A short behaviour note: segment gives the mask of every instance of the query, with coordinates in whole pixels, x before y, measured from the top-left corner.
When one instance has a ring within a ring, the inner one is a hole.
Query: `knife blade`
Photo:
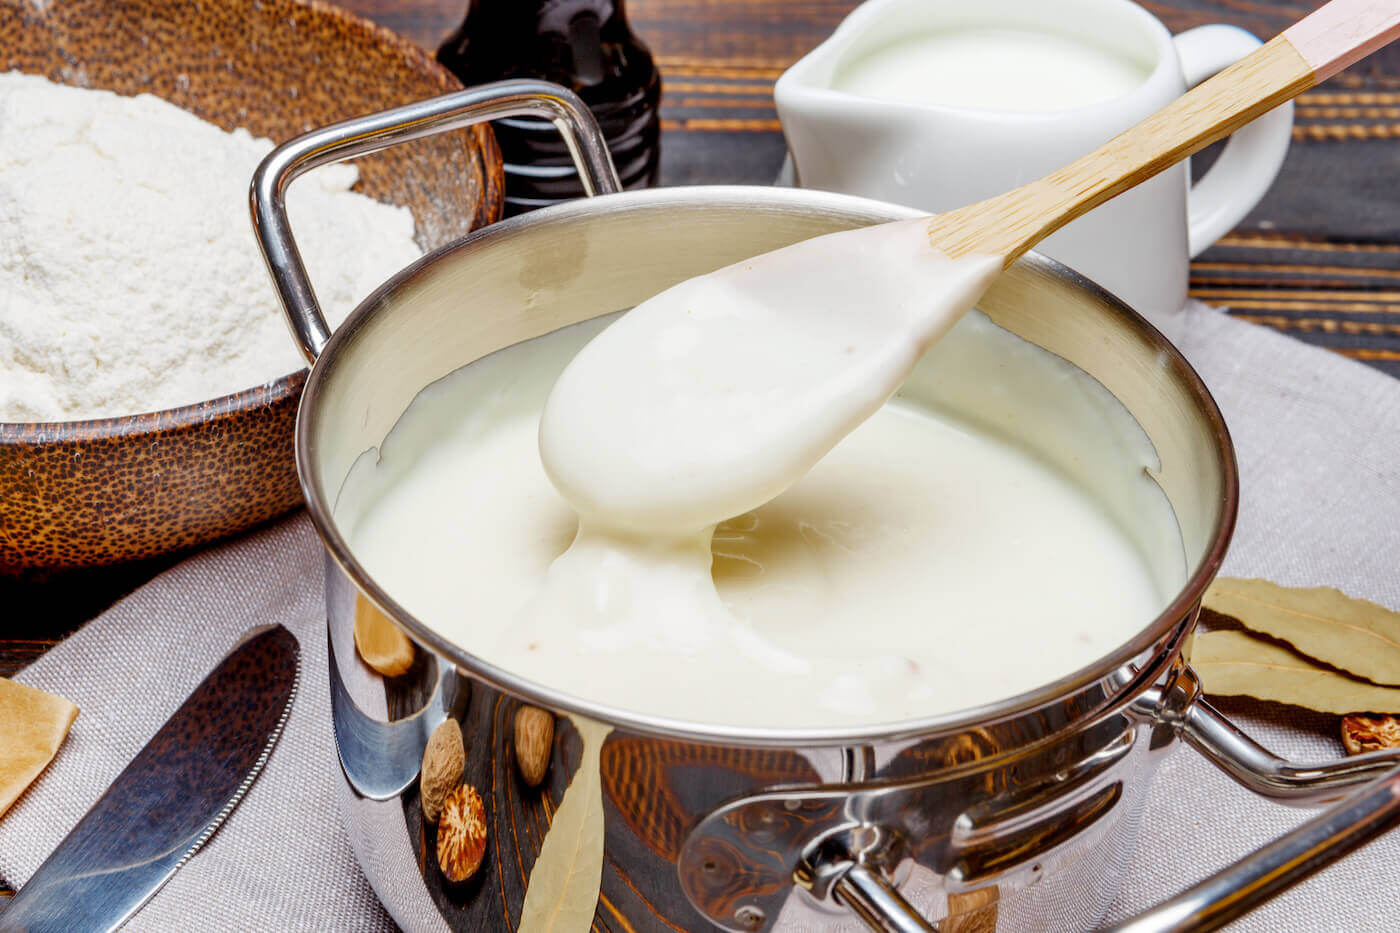
[[[280,624],[250,629],[141,750],[0,913],[0,931],[46,931],[114,930],[126,922],[208,841],[236,807],[261,772],[287,721],[299,679],[299,646],[294,636]]]

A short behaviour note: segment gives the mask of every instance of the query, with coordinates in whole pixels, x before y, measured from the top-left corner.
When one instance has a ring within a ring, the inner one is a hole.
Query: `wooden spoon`
[[[1332,0],[1250,55],[1194,88],[1171,104],[1080,159],[1042,179],[984,201],[933,216],[928,227],[932,244],[951,256],[975,253],[1002,256],[1006,266],[1065,224],[1220,139],[1283,102],[1293,98],[1400,36],[1400,0]]]

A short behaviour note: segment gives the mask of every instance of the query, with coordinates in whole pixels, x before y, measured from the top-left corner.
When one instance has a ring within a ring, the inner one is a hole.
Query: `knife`
[[[251,628],[135,757],[0,913],[0,931],[113,931],[132,917],[213,835],[245,795],[262,770],[286,723],[299,678],[299,646],[294,636],[280,625]]]

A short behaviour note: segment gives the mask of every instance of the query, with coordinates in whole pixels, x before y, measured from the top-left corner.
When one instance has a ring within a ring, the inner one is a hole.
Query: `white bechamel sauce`
[[[549,568],[542,588],[501,643],[513,670],[550,651],[561,664],[548,675],[561,678],[584,657],[614,657],[640,650],[646,656],[680,659],[689,671],[722,669],[741,683],[782,674],[824,684],[824,706],[870,716],[910,693],[918,666],[894,660],[864,673],[822,660],[803,645],[759,636],[724,604],[712,575],[711,541],[719,523],[759,508],[791,487],[894,394],[925,350],[957,322],[1001,270],[1000,257],[976,255],[951,259],[930,245],[926,219],[846,231],[808,240],[680,283],[633,308],[584,347],[561,374],[545,404],[537,436],[544,471],[580,518],[575,541]],[[655,686],[624,696],[624,706],[650,711]]]
[[[1000,28],[964,28],[912,36],[854,58],[839,67],[832,81],[832,88],[867,97],[925,104],[1011,112],[1055,112],[1091,105],[1118,97],[1142,84],[1148,73],[1142,64],[1113,50],[1054,33]]]
[[[342,491],[336,513],[366,571],[410,613],[485,660],[535,681],[599,703],[683,720],[770,728],[876,724],[922,717],[990,702],[1042,685],[1091,662],[1135,634],[1159,612],[1178,571],[1149,567],[1140,546],[1084,488],[1105,478],[1148,488],[1152,450],[1122,427],[1085,385],[1068,386],[1057,432],[1075,436],[1086,474],[1073,479],[974,420],[999,421],[1007,392],[1042,391],[1053,397],[1076,378],[1106,396],[1091,379],[978,319],[965,321],[949,342],[960,364],[997,385],[996,401],[972,420],[930,406],[937,380],[918,377],[781,494],[709,531],[671,538],[579,535],[576,513],[549,482],[535,442],[542,407],[552,381],[598,322],[573,328],[499,352],[425,388],[375,455],[361,458]],[[1123,498],[1138,523],[1171,522],[1164,501]],[[1014,378],[997,376],[1011,358]]]

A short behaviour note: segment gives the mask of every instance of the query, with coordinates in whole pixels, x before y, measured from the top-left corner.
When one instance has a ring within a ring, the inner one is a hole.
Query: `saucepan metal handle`
[[[590,111],[572,91],[545,81],[515,80],[483,85],[338,123],[307,133],[276,148],[261,162],[251,182],[250,197],[254,231],[294,337],[306,360],[312,364],[331,336],[290,229],[285,207],[285,193],[292,180],[314,168],[377,151],[404,142],[504,117],[531,116],[551,121],[560,132],[579,171],[586,195],[614,193],[622,189],[602,134]]]
[[[1216,930],[1400,823],[1400,770],[1395,770],[1231,866],[1122,924],[1109,928],[1114,933],[1157,933]]]
[[[1186,665],[1164,686],[1142,694],[1134,704],[1139,715],[1170,726],[1190,745],[1237,783],[1276,802],[1306,806],[1334,802],[1327,810],[1225,869],[1113,929],[1121,933],[1164,933],[1168,931],[1218,929],[1400,823],[1400,751],[1375,752],[1339,760],[1295,763],[1275,755],[1242,732],[1202,698],[1199,677]]]
[[[1178,667],[1165,685],[1144,691],[1133,703],[1132,714],[1145,724],[1170,726],[1186,742],[1243,787],[1277,802],[1306,806],[1333,803],[1330,808],[1229,867],[1111,930],[1121,933],[1216,930],[1400,823],[1400,751],[1377,752],[1339,760],[1299,763],[1280,758],[1250,738],[1202,698],[1200,681],[1188,665]],[[880,869],[851,860],[849,869],[829,886],[831,896],[872,928],[885,933],[931,933],[935,928],[902,896]]]
[[[1134,701],[1134,712],[1142,719],[1171,726],[1181,738],[1231,778],[1249,790],[1276,802],[1309,807],[1339,800],[1349,792],[1395,770],[1400,764],[1400,750],[1375,752],[1338,760],[1311,762],[1293,762],[1277,756],[1245,734],[1203,698],[1200,680],[1191,667],[1182,665],[1165,685],[1145,692]]]
[[[502,117],[531,116],[552,121],[563,137],[589,196],[622,190],[601,132],[586,105],[568,89],[544,81],[516,80],[478,86],[321,128],[280,145],[261,162],[252,180],[250,198],[254,231],[294,337],[307,361],[313,363],[331,336],[291,231],[285,207],[285,194],[292,181],[309,170],[416,139]],[[426,739],[459,695],[451,669],[441,669],[434,695],[417,714],[386,723],[372,718],[356,705],[341,679],[333,648],[331,654],[332,705],[338,753],[348,782],[361,795],[376,800],[396,796],[415,780]]]

